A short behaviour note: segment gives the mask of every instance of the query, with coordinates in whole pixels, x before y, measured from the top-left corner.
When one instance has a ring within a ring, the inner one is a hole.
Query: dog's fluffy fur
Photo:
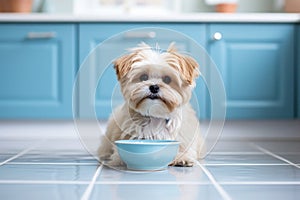
[[[125,103],[113,111],[113,113],[109,120],[106,134],[102,139],[99,151],[100,159],[106,158],[110,159],[109,164],[114,165],[122,164],[113,142],[122,139],[176,140],[181,142],[179,149],[179,153],[171,165],[188,166],[193,166],[194,160],[198,160],[204,152],[203,143],[199,128],[199,123],[195,113],[189,102],[195,84],[195,80],[199,74],[197,62],[192,57],[181,54],[177,51],[172,43],[166,52],[154,49],[142,42],[138,47],[131,49],[129,53],[115,60],[114,65],[121,88],[122,93],[125,99]],[[152,89],[152,93],[150,87],[154,85],[157,89]]]

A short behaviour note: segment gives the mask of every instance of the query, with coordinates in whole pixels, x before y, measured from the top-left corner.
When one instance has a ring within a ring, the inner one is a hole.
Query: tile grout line
[[[168,181],[95,181],[94,185],[209,185],[212,183],[208,182],[200,182],[196,181],[194,182],[184,181],[180,182]],[[0,180],[0,184],[57,184],[66,185],[70,184],[83,185],[88,185],[91,183],[88,181],[78,181],[58,180]]]
[[[69,162],[10,162],[9,165],[63,165],[88,166],[97,166],[100,164],[98,163],[79,163],[73,162],[75,163]],[[206,166],[287,166],[291,164],[286,163],[204,163],[201,165]],[[296,165],[300,165],[300,163],[295,163]]]
[[[298,185],[296,186],[300,185],[300,181],[294,181],[296,182],[290,181],[242,181],[230,182],[226,181],[224,182],[220,182],[221,185],[265,185],[263,186],[268,185]]]
[[[79,163],[73,162],[75,163],[69,162],[10,162],[9,165],[70,165],[74,166],[72,165],[79,166],[97,166],[99,165],[98,161],[97,163]]]
[[[231,200],[231,198],[228,194],[216,180],[213,175],[209,172],[207,168],[202,165],[201,163],[196,160],[195,161],[197,164],[203,171],[215,187],[216,189],[222,197],[225,200]]]
[[[280,160],[293,166],[299,169],[300,169],[300,166],[290,161],[283,157],[271,152],[271,151],[268,150],[256,144],[252,144],[253,146],[264,153],[273,157]]]
[[[95,184],[97,179],[101,172],[103,168],[103,164],[101,164],[97,169],[92,179],[84,193],[81,198],[81,200],[87,200],[89,199]]]
[[[20,152],[14,156],[13,156],[10,158],[0,163],[0,167],[1,166],[9,162],[22,156],[28,152],[32,150],[38,146],[39,145],[41,144],[39,143],[45,142],[43,141],[45,140],[41,141],[30,147]]]
[[[262,152],[212,152],[208,155],[212,156],[210,155],[215,156],[228,156],[243,155],[264,155],[264,153]],[[299,153],[291,152],[282,152],[280,153],[295,155],[299,155]]]
[[[203,166],[288,166],[291,164],[285,163],[207,163],[203,164]]]
[[[261,152],[238,152],[234,151],[236,152],[212,152],[208,155],[223,155],[221,156],[228,155],[226,156],[230,155],[228,156],[237,155],[263,155],[263,153]]]
[[[158,181],[97,181],[93,184],[96,185],[211,185],[211,183],[209,182],[200,182],[196,181],[192,182],[186,181],[181,182],[167,181],[162,181],[164,182]],[[63,185],[89,185],[91,181],[79,181],[59,180],[0,180],[0,185],[3,184],[47,184],[45,185],[53,184],[58,185],[56,184]],[[300,185],[300,181],[232,181],[234,182],[222,181],[224,182],[219,182],[220,185]]]
[[[61,185],[87,185],[91,182],[89,181],[81,181],[57,180],[0,180],[0,184],[33,184],[43,184],[50,185],[48,184]]]

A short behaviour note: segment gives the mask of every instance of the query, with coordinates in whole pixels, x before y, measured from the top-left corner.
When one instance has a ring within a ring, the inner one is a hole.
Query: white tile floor
[[[0,200],[28,199],[32,200],[39,199],[79,199],[83,200],[94,199],[121,199],[140,200],[179,199],[190,200],[199,199],[208,200],[231,199],[244,200],[253,199],[258,200],[279,199],[292,200],[300,199],[300,140],[296,139],[291,140],[291,136],[285,138],[281,137],[271,138],[269,132],[267,138],[240,140],[236,140],[232,137],[224,138],[220,141],[213,152],[203,161],[191,168],[170,167],[165,171],[143,173],[118,171],[99,165],[95,159],[80,148],[75,150],[71,147],[80,145],[79,141],[71,141],[65,138],[61,138],[57,140],[47,140],[41,145],[37,140],[25,138],[21,141],[19,137],[1,137],[2,131],[13,131],[6,124],[2,123],[0,129]],[[296,135],[300,133],[297,125],[294,131]],[[227,128],[224,133],[231,131]],[[65,147],[63,151],[61,147]]]

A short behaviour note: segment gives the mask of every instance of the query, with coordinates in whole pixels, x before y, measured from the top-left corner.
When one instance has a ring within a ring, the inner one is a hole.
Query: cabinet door
[[[107,60],[108,57],[112,61],[126,52],[127,49],[134,47],[143,41],[153,46],[157,43],[163,49],[167,48],[171,42],[175,41],[178,48],[188,52],[193,51],[191,43],[191,40],[180,40],[173,35],[164,35],[160,34],[159,30],[156,30],[156,38],[148,37],[145,31],[137,30],[137,34],[130,35],[126,35],[112,39],[102,48],[94,54],[89,56],[87,61],[85,60],[91,51],[99,44],[110,38],[114,35],[136,28],[151,27],[166,28],[178,31],[191,37],[197,42],[203,46],[205,43],[205,29],[204,25],[186,24],[119,24],[115,23],[113,24],[80,24],[80,63],[89,62],[90,67],[92,68],[89,80],[87,81],[98,81],[95,97],[94,96],[95,102],[86,102],[81,99],[87,95],[91,95],[92,91],[88,92],[87,91],[88,86],[84,86],[80,89],[79,96],[79,114],[81,118],[91,117],[86,111],[91,109],[85,109],[86,104],[95,105],[96,116],[101,119],[107,119],[109,116],[114,106],[113,104],[122,102],[122,96],[119,91],[116,97],[117,102],[112,102],[113,91],[118,88],[118,84],[115,72],[111,61],[108,66],[103,60]],[[199,86],[196,88],[195,93],[201,100],[199,101],[201,109],[201,113],[197,113],[203,118],[205,117],[206,108],[205,91],[204,85],[200,81]],[[93,70],[99,69],[99,66],[106,69],[99,79],[94,75]]]
[[[209,51],[220,70],[226,88],[227,98],[227,118],[293,118],[293,113],[294,85],[293,81],[294,51],[294,29],[293,25],[269,24],[227,24],[223,25],[217,24],[209,25]]]
[[[0,24],[0,82],[0,118],[46,118],[72,118],[72,92],[75,62],[74,58],[75,46],[75,29],[74,25],[62,24],[57,25],[33,24]]]
[[[297,25],[297,53],[296,51],[297,55],[297,59],[296,63],[297,61],[296,67],[297,65],[297,74],[296,78],[297,82],[297,92],[296,90],[297,96],[297,100],[296,105],[297,103],[297,117],[300,118],[300,25]]]

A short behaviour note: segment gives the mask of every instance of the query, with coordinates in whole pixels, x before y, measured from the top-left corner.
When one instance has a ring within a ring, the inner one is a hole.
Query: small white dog
[[[134,139],[167,140],[176,140],[181,142],[178,154],[175,159],[171,164],[177,166],[193,166],[194,160],[198,160],[204,152],[204,147],[199,128],[199,122],[194,111],[189,103],[195,83],[195,79],[199,74],[197,62],[192,57],[181,54],[177,51],[173,44],[169,46],[168,50],[164,52],[160,50],[152,48],[143,42],[137,47],[130,50],[130,53],[119,58],[114,63],[114,65],[121,88],[122,93],[125,99],[125,103],[116,109],[114,111],[108,122],[106,134],[102,139],[99,151],[99,155],[100,159],[106,158],[110,159],[109,165],[118,165],[122,163],[114,144],[115,140]]]

